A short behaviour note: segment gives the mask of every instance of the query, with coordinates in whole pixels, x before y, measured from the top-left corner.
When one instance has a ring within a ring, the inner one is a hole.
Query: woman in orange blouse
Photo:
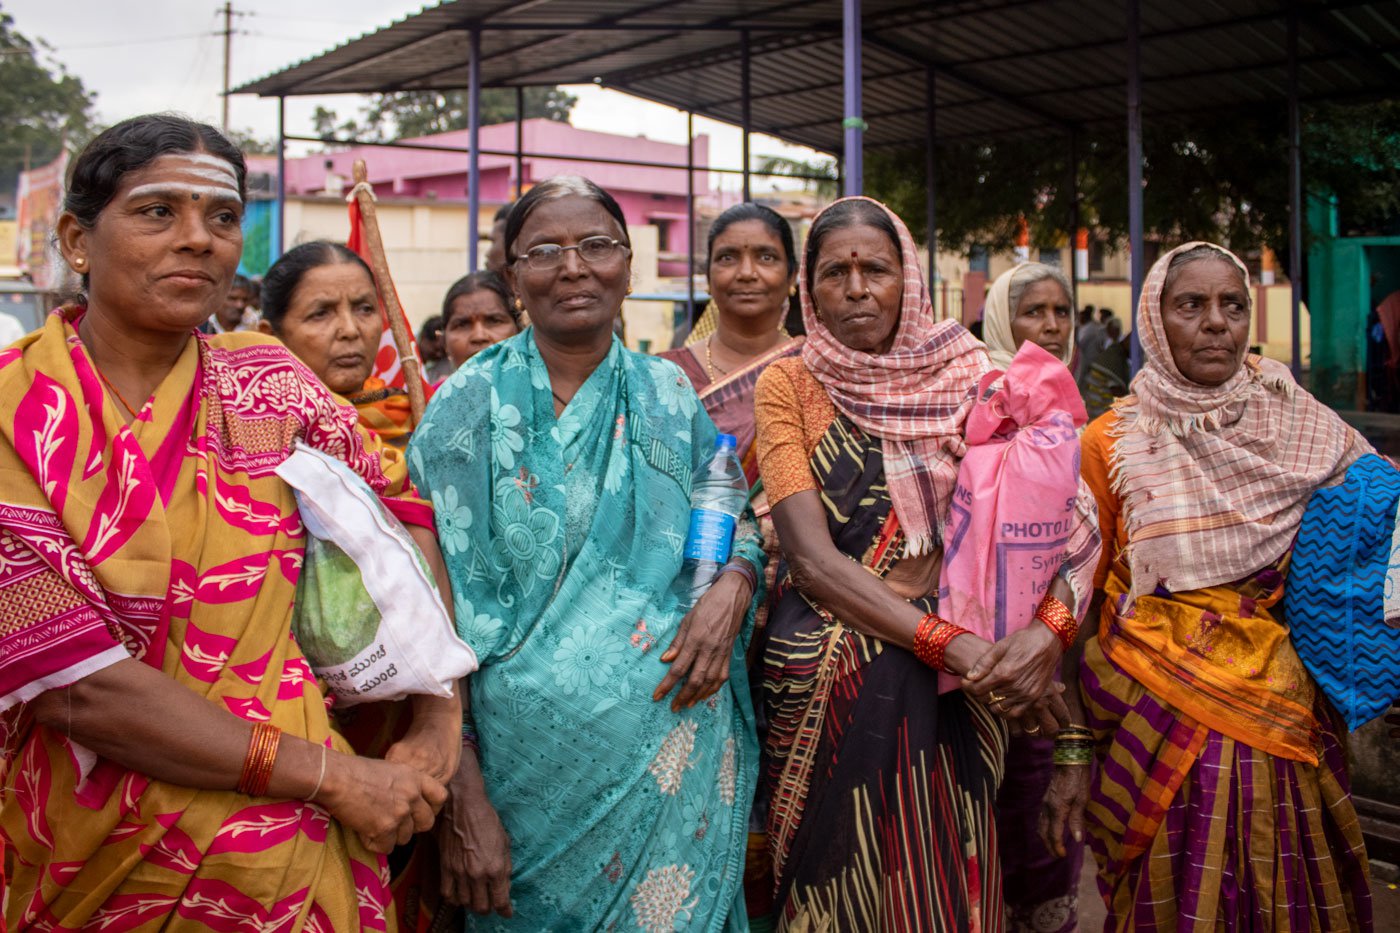
[[[770,800],[767,824],[781,930],[1003,929],[1000,871],[992,809],[1010,719],[1032,732],[1053,731],[1064,711],[1052,678],[1061,660],[1061,643],[1045,625],[1031,625],[994,647],[933,615],[941,557],[941,533],[964,448],[962,428],[977,382],[989,369],[985,348],[955,321],[936,323],[909,232],[894,214],[868,199],[845,199],[824,210],[811,229],[799,278],[807,339],[801,356],[771,363],[757,385],[758,459],[787,566],[780,579],[762,650],[764,710],[769,721],[762,775]],[[1081,518],[1071,543],[1069,566],[1087,581],[1098,554],[1093,522]],[[966,675],[965,688],[939,696],[939,670]],[[1051,593],[1077,610],[1070,580],[1060,576]]]

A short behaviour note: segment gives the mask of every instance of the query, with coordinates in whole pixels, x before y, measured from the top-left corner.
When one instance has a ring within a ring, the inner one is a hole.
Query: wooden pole
[[[387,313],[394,340],[399,353],[414,427],[421,422],[426,403],[423,387],[423,378],[418,358],[414,352],[409,327],[392,281],[377,221],[376,204],[368,181],[365,161],[356,159],[353,164],[354,193],[360,209],[366,246],[370,254],[372,270],[381,301]]]

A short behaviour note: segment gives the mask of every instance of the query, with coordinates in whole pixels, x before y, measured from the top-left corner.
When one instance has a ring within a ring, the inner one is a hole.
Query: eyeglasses
[[[600,264],[613,258],[619,249],[628,250],[628,246],[614,238],[600,235],[585,238],[575,245],[566,247],[555,244],[538,244],[516,258],[517,263],[523,261],[531,271],[548,271],[559,267],[563,263],[565,253],[570,250],[576,250],[582,260],[590,265]]]

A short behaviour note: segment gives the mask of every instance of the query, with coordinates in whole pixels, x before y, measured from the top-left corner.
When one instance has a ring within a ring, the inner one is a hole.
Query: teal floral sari
[[[453,589],[458,630],[482,661],[470,684],[486,786],[512,840],[514,919],[470,918],[468,927],[485,930],[743,930],[741,880],[757,753],[744,660],[751,624],[736,642],[728,688],[679,715],[650,697],[669,666],[659,660],[684,616],[672,592],[688,522],[691,477],[713,448],[716,430],[683,373],[672,363],[626,351],[618,342],[556,420],[546,366],[529,330],[476,355],[438,390],[408,451],[413,479],[432,502]],[[764,558],[757,527],[749,515],[736,533],[735,552],[761,570]]]

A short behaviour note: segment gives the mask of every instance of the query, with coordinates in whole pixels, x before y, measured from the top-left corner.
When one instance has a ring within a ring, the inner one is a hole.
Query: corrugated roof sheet
[[[836,153],[841,148],[842,92],[841,2],[835,0],[589,0],[450,0],[238,89],[267,96],[462,88],[467,80],[471,28],[482,28],[482,76],[485,87],[595,82],[728,122],[741,121],[742,37],[750,40],[751,128]],[[957,0],[943,3],[864,0],[864,112],[869,146],[916,144],[927,138],[925,69],[935,68],[938,137],[973,138],[1028,132],[1060,133],[1069,126],[1121,121],[1125,111],[1126,15],[1122,0]],[[1280,107],[1287,88],[1287,0],[1179,0],[1141,5],[1143,99],[1144,113],[1188,113],[1243,106]],[[1400,0],[1299,0],[1299,88],[1305,100],[1395,96],[1400,88]]]

